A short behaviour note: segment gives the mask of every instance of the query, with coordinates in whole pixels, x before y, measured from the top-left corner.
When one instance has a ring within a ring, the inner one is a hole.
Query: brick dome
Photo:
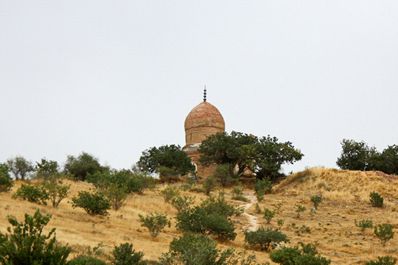
[[[186,118],[185,122],[186,142],[186,146],[192,145],[199,144],[203,141],[209,136],[220,132],[224,132],[225,128],[225,124],[224,119],[219,110],[213,105],[205,101],[198,105],[190,112]]]

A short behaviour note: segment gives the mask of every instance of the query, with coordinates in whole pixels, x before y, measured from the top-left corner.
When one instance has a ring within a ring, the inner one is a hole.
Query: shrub
[[[107,265],[105,262],[97,258],[89,256],[81,255],[83,256],[79,256],[71,260],[68,264],[69,265]]]
[[[190,207],[194,201],[194,199],[193,197],[185,196],[176,196],[171,200],[171,204],[178,210],[176,211],[181,211],[186,209]]]
[[[56,208],[58,207],[61,201],[67,197],[70,187],[70,185],[64,185],[63,186],[62,181],[54,179],[49,181],[45,182],[43,186],[46,191],[51,202],[53,207]]]
[[[203,188],[206,195],[210,195],[211,191],[213,191],[215,187],[216,183],[215,179],[212,177],[208,177],[208,179],[207,177],[203,183]]]
[[[106,215],[108,210],[110,209],[110,203],[108,199],[101,193],[92,193],[85,191],[80,191],[77,197],[72,198],[72,205],[74,208],[77,207],[83,208],[88,214],[93,215]]]
[[[27,201],[44,205],[47,205],[46,199],[47,200],[49,199],[49,195],[46,189],[42,186],[37,186],[25,184],[22,184],[18,189],[14,195],[15,198],[20,198]]]
[[[141,226],[146,227],[149,231],[152,237],[157,237],[160,232],[168,225],[170,227],[171,224],[166,215],[161,214],[157,213],[150,213],[152,214],[146,216],[140,215],[139,216],[139,220],[141,224]]]
[[[62,246],[56,241],[55,230],[54,228],[46,235],[43,234],[43,230],[50,220],[51,216],[49,215],[42,215],[38,209],[33,216],[26,214],[23,223],[18,222],[15,217],[8,217],[8,220],[11,225],[7,230],[9,234],[4,234],[0,233],[0,264],[20,265],[25,264],[49,264],[66,265],[68,256],[72,250],[68,247]]]
[[[161,193],[165,201],[165,202],[169,202],[175,197],[180,195],[180,191],[175,187],[171,186],[167,186],[166,188],[161,191]]]
[[[243,188],[240,186],[235,186],[232,191],[232,199],[241,201],[246,202],[250,201],[243,195]]]
[[[272,189],[272,183],[270,180],[266,179],[261,179],[263,180],[257,180],[255,184],[255,191],[258,201],[262,201],[264,199],[264,195],[270,193]]]
[[[0,163],[0,192],[5,192],[10,190],[13,184],[12,180],[9,173],[9,169],[7,165],[3,163]]]
[[[262,250],[269,250],[271,246],[271,244],[277,244],[283,242],[288,242],[288,239],[286,235],[281,232],[277,230],[271,229],[266,229],[262,227],[255,231],[246,231],[245,234],[245,242],[251,247],[255,248],[259,247]]]
[[[176,239],[171,242],[169,252],[162,255],[160,262],[161,265],[172,265],[176,264],[195,265],[225,265],[230,264],[227,259],[232,256],[233,252],[231,249],[221,251],[217,249],[215,241],[203,235],[191,234],[186,234],[181,237]]]
[[[144,265],[147,263],[142,260],[144,255],[142,252],[137,252],[133,249],[133,245],[128,243],[125,243],[115,247],[112,253],[113,255],[113,260],[112,264],[115,265]]]
[[[393,230],[393,226],[390,224],[380,224],[374,228],[374,233],[381,241],[383,246],[385,246],[388,241],[393,238],[394,234]]]
[[[312,202],[315,209],[316,210],[317,210],[319,205],[322,201],[322,197],[319,195],[314,195],[312,196],[311,197],[311,202]]]
[[[223,195],[219,195],[218,198],[211,197],[201,203],[201,205],[181,211],[177,215],[177,228],[182,231],[186,232],[190,232],[216,235],[219,240],[232,240],[236,238],[235,227],[229,217],[237,213],[237,210],[232,206],[225,202]]]
[[[369,261],[365,264],[368,265],[395,265],[397,261],[397,259],[393,257],[389,256],[384,256],[382,257],[378,257],[377,260],[371,261]]]
[[[379,207],[379,208],[383,207],[384,198],[383,200],[383,198],[379,193],[375,192],[371,192],[370,195],[370,202],[373,207]]]
[[[365,220],[361,220],[358,222],[357,223],[355,219],[355,225],[360,228],[361,228],[361,231],[364,232],[366,228],[371,228],[373,227],[373,223],[372,220],[368,219],[363,219]]]
[[[264,210],[264,218],[267,222],[267,224],[269,224],[274,216],[275,216],[275,212],[270,210],[266,208]]]
[[[306,244],[301,244],[301,248],[295,247],[284,247],[274,251],[269,255],[272,261],[282,265],[330,265],[331,261],[323,257],[318,254],[316,249],[314,245],[309,244],[305,245]]]
[[[107,187],[107,188],[101,190],[102,192],[106,197],[109,201],[111,205],[113,210],[118,210],[122,207],[126,200],[128,195],[127,191],[127,187],[123,187],[119,186],[116,184],[110,183]]]
[[[284,224],[284,220],[282,219],[278,219],[277,221],[278,229],[280,230]]]
[[[296,205],[296,208],[297,218],[300,218],[302,212],[303,212],[307,209],[302,205]]]

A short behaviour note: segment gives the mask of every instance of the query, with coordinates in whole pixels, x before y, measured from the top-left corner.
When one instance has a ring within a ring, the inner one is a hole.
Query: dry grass
[[[264,201],[260,204],[261,208],[267,207],[271,209],[280,203],[284,204],[271,222],[270,226],[277,227],[277,219],[285,220],[282,229],[288,236],[292,245],[302,242],[313,243],[317,244],[319,252],[332,260],[332,264],[363,264],[367,260],[386,255],[398,256],[398,235],[383,248],[371,229],[363,233],[354,224],[355,220],[372,219],[375,224],[384,223],[391,223],[398,230],[398,179],[378,172],[367,172],[341,171],[332,169],[314,168],[290,176],[274,188],[274,193],[266,196]],[[171,217],[175,217],[177,211],[170,205],[165,203],[159,191],[165,186],[158,186],[155,190],[147,191],[142,195],[130,196],[125,205],[118,211],[111,211],[108,217],[95,217],[87,215],[82,209],[73,209],[69,201],[78,191],[91,189],[92,185],[81,182],[69,182],[71,186],[71,193],[67,199],[61,203],[59,209],[54,209],[50,206],[41,206],[24,201],[12,199],[10,193],[0,193],[0,230],[4,233],[8,224],[5,216],[11,214],[22,220],[24,213],[32,213],[38,208],[53,216],[48,228],[57,227],[57,237],[61,242],[66,243],[73,247],[76,252],[81,252],[90,247],[95,247],[102,242],[104,253],[109,254],[115,245],[126,242],[132,242],[136,250],[145,252],[145,258],[149,260],[156,260],[164,252],[168,251],[168,246],[172,239],[180,235],[173,225],[155,239],[151,238],[147,230],[139,225],[138,215],[153,212],[165,213]],[[235,218],[238,236],[232,243],[219,244],[222,248],[233,247],[244,251],[244,238],[243,231],[248,225],[247,215]],[[382,209],[371,207],[368,201],[370,191],[377,191],[383,195],[387,206]],[[324,199],[316,214],[311,214],[309,210],[312,206],[309,196],[321,193]],[[296,219],[295,204],[303,204],[307,209],[302,215],[300,219]],[[262,252],[254,252],[260,262],[269,261],[268,253]],[[183,192],[183,194],[195,196],[197,203],[206,198],[202,193]],[[255,214],[254,206],[248,209],[250,214],[255,215],[262,225],[267,226],[261,214]],[[231,190],[226,189],[226,198],[234,204],[244,206],[244,202],[235,201],[231,199]],[[308,226],[312,232],[297,234],[297,227]],[[246,189],[244,192],[247,196],[253,192]],[[14,192],[20,184],[13,188]]]

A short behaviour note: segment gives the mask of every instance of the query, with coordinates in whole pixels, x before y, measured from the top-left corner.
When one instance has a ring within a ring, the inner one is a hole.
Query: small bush
[[[362,233],[363,232],[368,228],[372,228],[373,226],[373,221],[369,219],[363,219],[365,220],[360,220],[358,223],[355,219],[355,225],[360,228],[361,228]]]
[[[146,227],[149,231],[152,237],[157,237],[162,230],[168,225],[170,227],[171,224],[166,215],[161,214],[157,213],[152,213],[149,215],[145,216],[139,215],[139,220],[141,224],[141,226]]]
[[[241,201],[246,202],[250,201],[243,195],[243,188],[240,186],[235,186],[232,191],[232,199]]]
[[[271,229],[266,229],[262,227],[255,231],[246,231],[245,234],[245,241],[250,247],[255,248],[259,248],[262,250],[268,250],[271,248],[271,244],[277,244],[283,242],[288,242],[288,239],[286,235],[281,232],[277,230]]]
[[[278,219],[277,221],[278,229],[281,230],[281,229],[284,224],[284,220],[282,219]]]
[[[205,194],[209,196],[211,192],[212,191],[213,191],[216,185],[216,181],[215,181],[214,177],[208,177],[208,179],[207,177],[203,183],[203,187]]]
[[[107,265],[105,262],[97,258],[89,256],[82,255],[75,258],[70,261],[69,261],[68,265]]]
[[[370,195],[370,202],[373,207],[375,207],[382,208],[383,206],[384,200],[383,198],[379,193],[375,192],[371,192]]]
[[[6,192],[10,190],[13,185],[13,183],[9,173],[9,169],[7,165],[3,163],[1,163],[0,166],[0,192]]]
[[[297,214],[297,216],[295,217],[300,218],[301,214],[302,213],[307,209],[302,205],[296,205],[296,210],[295,210]]]
[[[63,185],[61,180],[57,180],[56,179],[45,182],[43,186],[46,191],[51,202],[53,207],[56,208],[58,207],[61,201],[67,197],[70,187],[70,185]]]
[[[115,247],[112,253],[113,255],[113,260],[112,264],[115,265],[144,265],[147,263],[142,260],[144,255],[142,252],[137,252],[133,249],[133,245],[128,243],[125,243]]]
[[[316,249],[314,245],[308,244],[306,245],[302,243],[300,248],[296,247],[284,247],[280,249],[274,251],[269,255],[272,261],[282,265],[330,265],[331,261],[323,257],[318,254]]]
[[[190,207],[193,203],[194,202],[194,198],[193,197],[185,196],[176,196],[171,200],[171,204],[178,210],[176,211],[181,211],[186,209]]]
[[[110,204],[109,200],[101,193],[92,193],[85,191],[80,191],[77,197],[72,198],[72,205],[74,208],[77,207],[83,208],[88,214],[93,215],[107,215],[107,210],[109,210],[111,205]]]
[[[387,242],[393,238],[394,234],[393,230],[393,226],[390,224],[380,224],[374,228],[374,233],[380,240],[383,246],[385,246]]]
[[[175,187],[171,186],[167,186],[166,188],[161,191],[161,195],[162,195],[165,201],[165,202],[169,202],[175,197],[180,195],[180,191]]]
[[[49,195],[46,189],[42,186],[38,186],[32,185],[22,184],[18,189],[14,195],[15,198],[20,198],[27,201],[44,205],[47,205],[46,199],[47,200],[49,199]]]
[[[316,210],[317,210],[319,205],[322,201],[322,197],[319,195],[314,195],[312,196],[311,197],[311,202],[312,202],[315,209]]]
[[[20,265],[25,264],[48,264],[67,265],[67,259],[71,251],[70,247],[62,246],[57,242],[55,235],[55,229],[53,229],[46,235],[43,234],[43,230],[50,220],[51,216],[49,215],[42,215],[38,209],[33,216],[25,214],[25,218],[23,223],[18,222],[15,217],[8,217],[8,220],[11,225],[7,230],[9,234],[4,234],[0,233],[0,264]]]
[[[266,179],[261,179],[263,180],[257,180],[255,184],[255,191],[258,201],[262,201],[264,199],[264,195],[270,193],[272,189],[272,183],[270,180]]]
[[[264,210],[264,218],[267,222],[267,224],[269,224],[274,216],[275,216],[275,212],[270,210],[266,208]]]
[[[377,260],[371,261],[369,261],[365,264],[368,265],[395,265],[397,261],[397,259],[393,257],[389,256],[384,256],[382,257],[378,257]]]
[[[227,260],[232,256],[233,252],[231,249],[221,251],[217,249],[215,241],[203,235],[191,234],[186,234],[181,237],[173,240],[170,245],[170,249],[168,253],[163,254],[160,260],[160,265],[173,265],[177,264],[194,265],[226,265],[230,264]]]

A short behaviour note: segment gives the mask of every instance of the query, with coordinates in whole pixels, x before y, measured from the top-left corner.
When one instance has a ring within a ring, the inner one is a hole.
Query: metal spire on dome
[[[204,87],[204,94],[203,101],[206,102],[207,100],[207,93],[206,84]]]

